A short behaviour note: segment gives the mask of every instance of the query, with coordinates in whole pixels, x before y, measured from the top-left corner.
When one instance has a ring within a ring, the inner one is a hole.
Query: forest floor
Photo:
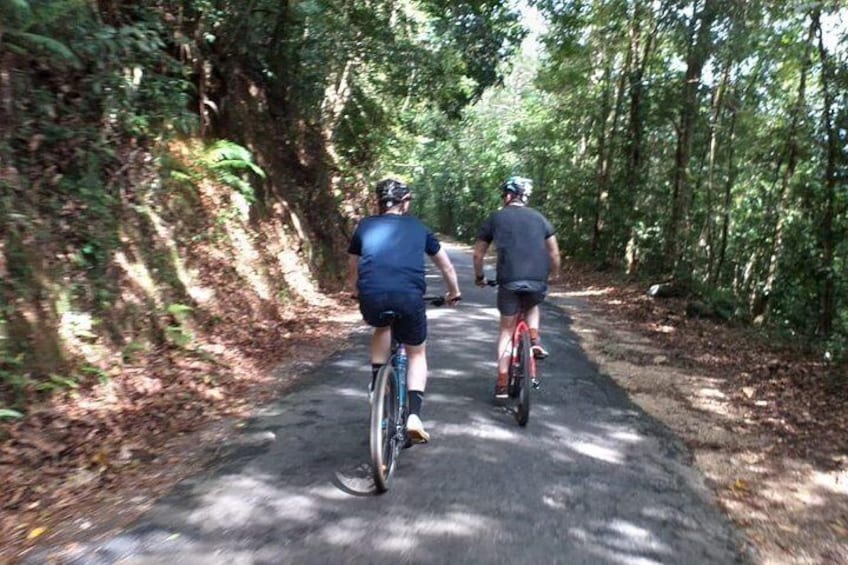
[[[684,440],[722,508],[744,533],[760,564],[848,564],[848,367],[829,365],[822,358],[786,342],[771,339],[762,332],[748,326],[687,317],[685,299],[650,299],[645,285],[612,280],[609,275],[574,269],[563,278],[570,284],[563,294],[583,298],[570,314],[582,348],[598,366],[628,392],[632,400]]]
[[[572,297],[570,315],[582,348],[604,373],[616,380],[645,411],[664,423],[686,442],[721,506],[745,534],[760,564],[848,563],[848,380],[844,371],[789,345],[772,342],[751,328],[686,317],[684,300],[648,298],[644,286],[613,281],[608,275],[573,269],[563,278],[569,283],[552,293]],[[195,352],[154,351],[106,382],[54,401],[32,412],[24,422],[0,427],[0,477],[7,495],[0,502],[0,563],[15,562],[38,548],[96,539],[129,524],[181,479],[199,470],[214,457],[256,407],[286,393],[314,365],[335,351],[344,335],[360,324],[354,303],[336,296],[320,306],[300,305],[288,320],[264,324],[244,321],[251,331],[225,336]]]

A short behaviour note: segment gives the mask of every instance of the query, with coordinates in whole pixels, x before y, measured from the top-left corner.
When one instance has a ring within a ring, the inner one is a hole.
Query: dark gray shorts
[[[512,316],[517,314],[539,304],[545,299],[547,291],[547,284],[535,281],[521,281],[501,284],[498,288],[497,303],[498,310],[502,316]]]

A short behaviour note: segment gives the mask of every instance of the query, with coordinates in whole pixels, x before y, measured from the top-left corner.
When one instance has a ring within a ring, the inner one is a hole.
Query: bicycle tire
[[[516,385],[518,388],[518,403],[516,413],[516,418],[520,426],[526,426],[529,419],[530,407],[531,370],[532,356],[531,344],[529,333],[523,332],[520,337],[519,358],[519,373],[516,380]]]
[[[396,381],[391,363],[387,363],[380,370],[375,381],[374,394],[370,418],[370,450],[373,478],[378,494],[388,490],[389,482],[394,471],[399,450],[397,443],[397,427],[400,414]]]

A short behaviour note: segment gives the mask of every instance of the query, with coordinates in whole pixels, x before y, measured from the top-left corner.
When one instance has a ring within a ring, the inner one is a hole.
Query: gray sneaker
[[[410,439],[414,443],[428,443],[430,436],[424,429],[423,424],[419,417],[415,414],[410,414],[407,420],[407,433]]]

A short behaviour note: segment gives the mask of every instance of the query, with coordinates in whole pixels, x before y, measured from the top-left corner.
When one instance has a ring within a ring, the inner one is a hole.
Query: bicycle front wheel
[[[387,363],[379,371],[375,382],[373,403],[371,407],[370,428],[370,451],[373,477],[377,491],[381,493],[388,490],[389,481],[394,470],[399,449],[397,438],[400,421],[399,398],[396,381],[391,363]]]
[[[523,332],[520,338],[518,374],[516,380],[518,403],[516,415],[519,426],[526,426],[529,419],[530,405],[530,393],[532,373],[531,368],[531,364],[533,363],[531,345],[529,333]]]

